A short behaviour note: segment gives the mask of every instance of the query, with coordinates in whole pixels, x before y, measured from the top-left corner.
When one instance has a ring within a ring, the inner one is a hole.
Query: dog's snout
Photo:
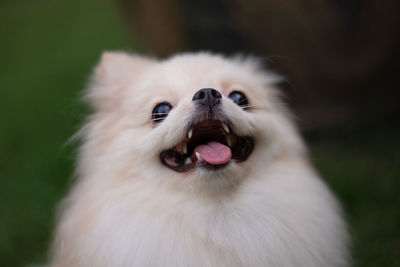
[[[212,88],[205,88],[198,90],[193,96],[192,101],[202,105],[212,107],[220,103],[221,101],[222,96],[221,95],[218,91]]]

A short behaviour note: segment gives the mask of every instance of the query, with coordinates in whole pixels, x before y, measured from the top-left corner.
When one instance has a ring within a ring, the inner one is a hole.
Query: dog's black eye
[[[249,108],[249,105],[247,97],[242,93],[238,91],[234,91],[230,93],[228,97],[235,103],[241,107],[241,108],[245,109]]]
[[[170,103],[166,102],[162,102],[162,103],[157,104],[153,110],[152,115],[152,119],[153,123],[158,123],[164,120],[168,115],[168,114],[172,108],[172,106]]]

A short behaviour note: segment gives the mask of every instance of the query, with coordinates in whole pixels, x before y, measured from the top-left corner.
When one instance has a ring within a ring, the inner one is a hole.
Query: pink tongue
[[[194,153],[198,152],[199,153],[200,153],[202,159],[208,163],[214,165],[221,165],[227,163],[231,158],[231,151],[229,147],[220,143],[213,141],[205,145],[201,145],[197,146],[194,150]]]

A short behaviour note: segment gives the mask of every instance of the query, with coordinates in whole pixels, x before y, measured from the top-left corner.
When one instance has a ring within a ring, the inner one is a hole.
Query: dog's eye
[[[155,106],[152,113],[152,119],[153,123],[158,123],[164,120],[168,115],[168,114],[172,108],[173,108],[171,104],[167,102],[163,102]]]
[[[230,93],[228,97],[235,103],[242,108],[245,109],[249,108],[249,103],[247,97],[242,93],[238,91],[234,91]]]

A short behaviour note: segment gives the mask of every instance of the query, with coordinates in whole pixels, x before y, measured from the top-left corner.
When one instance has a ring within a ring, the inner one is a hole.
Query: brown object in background
[[[286,76],[293,86],[285,86],[291,102],[301,117],[310,125],[329,126],[357,123],[399,113],[398,90],[400,82],[396,72],[399,55],[395,48],[400,42],[400,0],[384,0],[380,1],[364,0],[346,2],[339,0],[273,0],[269,1],[253,0],[246,1],[230,0],[207,0],[201,1],[189,0],[137,1],[119,0],[119,6],[126,19],[133,36],[138,37],[146,51],[164,57],[174,53],[190,50],[208,50],[227,53],[238,52],[249,52],[264,56],[267,62]]]
[[[181,24],[184,19],[180,11],[180,0],[149,1],[143,0],[130,1],[132,0],[119,0],[118,2],[121,13],[129,26],[129,30],[135,41],[148,47],[147,51],[161,57],[165,57],[178,51],[182,51],[185,47],[183,40],[184,38],[181,28]],[[140,37],[138,41],[136,36]]]
[[[373,112],[393,107],[397,103],[391,102],[395,99],[387,99],[379,86],[386,86],[387,81],[380,81],[382,71],[391,60],[399,40],[399,13],[400,2],[387,0],[379,1],[362,1],[364,6],[361,10],[359,19],[355,21],[352,29],[346,28],[346,22],[345,18],[333,1],[303,0],[265,1],[250,0],[245,2],[237,1],[233,13],[237,21],[237,27],[254,45],[256,51],[264,55],[271,53],[284,56],[288,59],[281,62],[279,67],[285,70],[297,88],[290,93],[297,102],[298,109],[307,120],[322,124],[342,123],[365,114],[357,114],[373,90],[382,102],[380,106],[372,109]],[[371,116],[368,109],[362,111]]]

